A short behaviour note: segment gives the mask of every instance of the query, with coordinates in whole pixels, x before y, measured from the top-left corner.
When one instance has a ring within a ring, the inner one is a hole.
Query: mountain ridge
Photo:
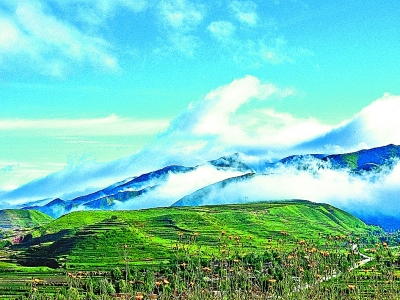
[[[272,176],[282,168],[294,168],[302,172],[316,172],[323,169],[342,170],[347,171],[354,176],[363,176],[367,174],[382,174],[393,168],[400,158],[400,146],[390,144],[385,146],[339,154],[309,154],[293,155],[283,158],[272,163],[260,160],[254,163],[254,157],[249,157],[240,153],[236,153],[209,161],[204,164],[191,167],[172,165],[147,173],[125,179],[95,192],[68,200],[56,198],[43,205],[27,206],[23,209],[37,209],[56,218],[66,213],[76,210],[108,210],[132,208],[137,209],[150,207],[187,205],[191,206],[218,203],[240,203],[244,201],[272,200],[276,199],[255,198],[236,195],[232,198],[214,202],[210,196],[212,189],[216,196],[227,187],[263,176]],[[196,171],[206,179],[195,183],[198,187],[188,188],[180,194],[173,194],[170,198],[164,195],[177,187],[194,184],[192,180],[199,181]],[[209,173],[219,174],[215,178],[207,177]],[[212,200],[204,201],[205,196]],[[220,195],[213,198],[219,200]]]

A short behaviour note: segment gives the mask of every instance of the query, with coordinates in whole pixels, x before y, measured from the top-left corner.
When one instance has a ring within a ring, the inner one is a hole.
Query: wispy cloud
[[[400,110],[400,96],[385,94],[383,97],[375,101],[363,109],[351,119],[343,122],[325,134],[319,137],[301,144],[296,148],[308,150],[312,149],[324,152],[338,152],[358,150],[364,148],[376,147],[389,144],[400,144],[400,132],[394,128],[400,128],[400,119],[397,117]]]
[[[14,189],[30,181],[60,170],[68,163],[75,164],[76,159],[90,162],[92,160],[107,161],[113,158],[107,153],[119,153],[122,157],[136,152],[154,136],[168,128],[169,120],[158,119],[150,120],[143,120],[128,118],[123,118],[112,115],[104,118],[81,119],[0,119],[0,137],[9,149],[17,148],[14,152],[7,149],[4,159],[14,160],[14,162],[0,163],[0,189],[7,190]],[[50,157],[59,164],[51,164],[46,157]],[[29,153],[30,157],[26,158],[20,153]],[[34,164],[28,164],[24,161],[34,161]],[[72,183],[71,179],[67,179]]]
[[[185,55],[189,56],[193,56],[200,45],[200,40],[197,36],[188,34],[176,33],[172,33],[169,37],[170,46],[165,46],[164,48],[168,52],[172,53],[177,51]]]
[[[9,161],[11,162],[0,161],[0,185],[1,187],[0,192],[9,191],[16,189],[20,186],[20,182],[28,182],[47,175],[50,173],[58,171],[65,166],[65,164],[46,162],[48,163],[37,163],[39,164]]]
[[[230,4],[230,8],[232,11],[236,19],[240,22],[250,26],[254,26],[257,25],[258,18],[257,9],[257,4],[252,1],[232,1]]]
[[[161,48],[165,50],[158,49],[158,51],[163,51],[173,52],[178,51],[184,54],[191,56],[193,55],[196,48],[198,47],[200,38],[194,32],[201,23],[205,15],[205,10],[203,5],[186,0],[180,0],[176,1],[168,0],[162,0],[158,6],[159,15],[162,23],[163,23],[169,43],[169,45],[163,45]]]
[[[102,72],[120,72],[124,57],[121,53],[142,53],[141,45],[125,37],[123,44],[119,44],[123,34],[113,27],[117,21],[116,17],[122,10],[130,14],[134,24],[136,15],[145,11],[149,26],[154,26],[149,39],[147,51],[157,55],[173,55],[177,52],[190,57],[197,55],[206,41],[206,31],[220,42],[225,49],[221,52],[223,56],[230,55],[237,62],[248,67],[258,67],[268,64],[294,63],[297,57],[310,55],[305,49],[294,47],[268,25],[269,20],[265,20],[256,3],[252,1],[234,1],[221,5],[222,14],[211,16],[206,5],[198,1],[184,0],[173,1],[169,0],[150,1],[144,0],[111,0],[107,1],[81,0],[31,0],[7,0],[0,8],[0,71],[15,72],[26,75],[39,73],[43,75],[64,78],[79,70],[94,70]],[[139,32],[138,37],[143,35],[139,26],[130,30]],[[116,30],[111,38],[108,27]],[[208,24],[203,24],[206,19]],[[225,46],[229,41],[229,47]]]
[[[169,120],[142,120],[127,118],[122,118],[115,115],[111,115],[105,118],[85,119],[43,119],[39,120],[27,119],[20,119],[0,120],[0,132],[13,132],[16,134],[29,132],[37,135],[58,136],[97,136],[144,135],[149,135],[156,134],[168,128]]]
[[[159,5],[159,10],[165,25],[175,30],[182,32],[187,32],[192,30],[198,26],[203,19],[204,15],[203,9],[202,5],[197,5],[187,0],[179,0],[175,1],[169,0],[162,0]]]
[[[145,10],[150,6],[147,0],[74,0],[55,0],[51,1],[58,4],[59,8],[67,14],[72,14],[76,19],[76,21],[81,21],[88,25],[95,26],[103,25],[107,20],[114,16],[117,10],[121,8],[135,13],[141,12]]]
[[[314,55],[312,51],[301,47],[291,46],[283,36],[280,36],[275,38],[265,37],[258,39],[249,39],[241,44],[236,50],[234,54],[234,60],[241,65],[251,66],[256,68],[264,66],[268,64],[277,65],[288,63],[293,65],[299,58],[309,57]]]
[[[231,14],[231,16],[225,20],[211,22],[207,28],[213,38],[221,42],[223,56],[232,56],[232,61],[246,68],[261,68],[267,65],[272,65],[295,64],[301,59],[308,58],[314,55],[313,51],[301,46],[292,45],[279,30],[279,26],[276,23],[276,21],[265,15],[257,12],[257,5],[251,1],[232,1],[227,7]]]
[[[43,74],[58,77],[62,77],[71,72],[72,68],[82,64],[101,70],[116,71],[119,69],[117,56],[113,55],[111,47],[108,42],[101,38],[87,33],[70,23],[56,17],[48,6],[41,2],[35,1],[17,1],[7,6],[7,11],[0,12],[0,60],[2,64],[8,71],[12,70],[23,71],[27,69],[38,71]]]
[[[234,33],[236,28],[235,27],[231,22],[225,21],[214,21],[206,28],[210,31],[211,35],[221,42],[225,42],[230,40]]]

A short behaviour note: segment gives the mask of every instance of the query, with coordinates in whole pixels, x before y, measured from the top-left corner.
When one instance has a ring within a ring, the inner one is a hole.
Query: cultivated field
[[[317,204],[305,201],[284,201],[280,202],[263,202],[243,205],[167,208],[152,209],[139,211],[88,211],[71,213],[44,225],[15,232],[9,229],[4,231],[3,248],[0,253],[0,299],[111,299],[115,298],[138,299],[384,299],[399,299],[400,290],[399,252],[397,246],[399,239],[398,234],[386,234],[378,227],[369,226],[347,213],[326,204]]]

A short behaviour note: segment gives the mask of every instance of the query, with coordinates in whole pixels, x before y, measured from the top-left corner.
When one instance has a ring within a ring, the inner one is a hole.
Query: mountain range
[[[90,194],[80,196],[73,199],[52,199],[44,203],[39,201],[19,206],[24,209],[35,209],[45,213],[55,218],[70,212],[80,210],[106,210],[139,209],[154,207],[179,206],[191,206],[238,203],[271,200],[293,199],[298,197],[285,197],[283,192],[291,190],[290,196],[297,190],[301,193],[302,187],[282,187],[282,194],[281,199],[271,197],[268,192],[268,185],[270,181],[276,179],[278,175],[284,178],[287,173],[295,178],[307,175],[317,181],[328,171],[337,174],[346,174],[350,182],[358,181],[362,182],[369,181],[373,183],[393,172],[400,157],[400,146],[391,144],[386,146],[349,153],[337,154],[311,154],[293,155],[273,162],[254,159],[239,153],[212,160],[204,164],[192,167],[173,165],[141,175],[128,178]],[[374,212],[369,214],[359,210],[360,205],[346,205],[337,205],[348,210],[365,221],[388,228],[396,227],[400,217],[382,212]],[[316,199],[304,199],[313,201]]]

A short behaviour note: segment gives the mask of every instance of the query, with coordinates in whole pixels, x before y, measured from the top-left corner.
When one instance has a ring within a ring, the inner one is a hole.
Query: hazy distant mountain
[[[116,201],[124,202],[133,200],[137,197],[142,195],[151,190],[156,186],[160,185],[167,179],[170,174],[183,173],[193,171],[196,167],[170,166],[135,177],[132,177],[114,184],[96,192],[69,200],[62,200],[58,198],[53,200],[45,205],[41,206],[27,206],[23,209],[36,209],[54,217],[58,217],[73,210],[100,209],[113,209]]]

